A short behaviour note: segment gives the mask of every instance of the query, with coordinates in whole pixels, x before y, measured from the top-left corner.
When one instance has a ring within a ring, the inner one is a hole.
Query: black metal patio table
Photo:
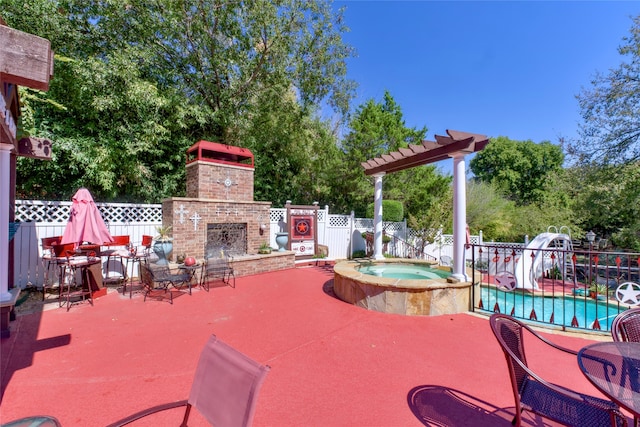
[[[635,423],[637,427],[640,419],[640,343],[634,342],[600,342],[583,347],[578,353],[578,363],[582,372],[593,385],[613,401],[633,414],[635,419]]]

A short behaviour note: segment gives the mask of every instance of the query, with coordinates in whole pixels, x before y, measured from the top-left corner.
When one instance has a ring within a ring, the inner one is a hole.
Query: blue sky
[[[587,88],[596,72],[604,72],[619,65],[624,58],[617,51],[632,25],[631,17],[640,14],[640,2],[595,1],[535,2],[505,1],[352,1],[334,1],[334,7],[346,6],[345,22],[351,31],[344,35],[344,41],[356,49],[358,55],[348,61],[348,76],[359,84],[354,106],[360,105],[370,98],[380,102],[387,89],[402,109],[407,127],[428,127],[427,138],[432,140],[434,134],[445,134],[446,128],[484,134],[491,137],[506,136],[512,139],[558,142],[559,137],[576,138],[581,113],[574,95]],[[437,164],[446,172],[450,172],[450,160]]]

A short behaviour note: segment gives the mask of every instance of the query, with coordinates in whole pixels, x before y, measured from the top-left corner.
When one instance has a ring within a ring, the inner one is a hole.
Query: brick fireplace
[[[174,261],[178,255],[191,256],[201,260],[222,246],[232,253],[237,260],[254,260],[254,267],[265,262],[257,253],[261,243],[269,241],[270,225],[269,217],[271,202],[254,201],[254,155],[247,149],[206,141],[199,141],[187,150],[186,171],[186,197],[182,198],[174,197],[163,201],[163,225],[172,225],[173,246],[172,257]],[[254,268],[247,266],[240,270],[246,270],[247,274],[295,266],[294,254],[287,252],[284,259],[277,259],[277,251],[265,257],[274,257],[273,261],[265,264],[274,264],[275,269],[268,266]],[[243,275],[241,271],[236,268],[236,275]]]

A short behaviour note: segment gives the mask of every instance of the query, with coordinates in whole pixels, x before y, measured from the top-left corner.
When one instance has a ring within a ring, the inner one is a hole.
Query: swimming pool
[[[538,321],[573,328],[594,330],[594,323],[597,318],[601,331],[608,331],[615,316],[626,309],[626,307],[595,300],[591,298],[582,296],[568,296],[560,297],[538,296],[517,292],[507,292],[494,288],[482,287],[479,292],[484,310],[493,312],[497,303],[501,313],[510,314],[517,318],[530,319],[533,310]],[[575,318],[577,325],[573,323]]]

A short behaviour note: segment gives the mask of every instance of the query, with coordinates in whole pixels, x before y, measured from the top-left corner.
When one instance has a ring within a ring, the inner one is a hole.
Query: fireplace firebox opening
[[[237,255],[243,255],[247,253],[247,223],[214,223],[212,224],[207,224],[207,239],[204,253],[206,257],[216,256],[215,252],[222,250],[230,254]]]

